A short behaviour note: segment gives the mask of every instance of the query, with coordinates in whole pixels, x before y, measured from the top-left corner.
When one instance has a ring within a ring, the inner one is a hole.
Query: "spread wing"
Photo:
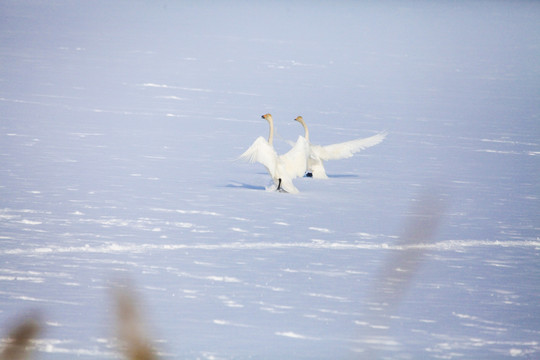
[[[268,142],[268,141],[260,135],[253,143],[244,153],[240,155],[239,159],[252,163],[257,162],[263,164],[267,169],[272,177],[275,177],[276,166],[277,158],[277,154],[272,146]]]
[[[296,142],[292,148],[288,152],[284,154],[279,157],[279,166],[282,167],[286,174],[292,178],[298,177],[302,177],[305,173],[307,168],[307,161],[309,153],[309,143],[303,136],[299,136]]]
[[[384,132],[367,138],[363,138],[335,144],[325,146],[315,145],[311,145],[310,152],[311,150],[311,156],[325,160],[343,159],[351,157],[355,153],[359,151],[378,144],[384,140],[388,133]]]

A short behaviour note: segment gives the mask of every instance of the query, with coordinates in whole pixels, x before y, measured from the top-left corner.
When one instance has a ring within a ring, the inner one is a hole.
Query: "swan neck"
[[[273,119],[271,117],[267,118],[267,119],[269,123],[269,134],[268,143],[271,145],[273,145],[274,127],[273,123]]]
[[[304,128],[305,132],[305,138],[308,142],[309,140],[309,131],[307,126],[305,122],[302,119],[301,123]]]

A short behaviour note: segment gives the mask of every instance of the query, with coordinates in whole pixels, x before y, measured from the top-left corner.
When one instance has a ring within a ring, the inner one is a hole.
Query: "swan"
[[[309,155],[307,163],[307,171],[306,176],[321,179],[328,179],[323,165],[323,161],[327,160],[342,159],[352,157],[354,153],[380,143],[384,140],[388,133],[383,132],[370,137],[357,139],[345,142],[324,146],[311,144],[309,140],[309,130],[301,115],[294,119],[301,124],[306,132],[304,136],[309,145]]]
[[[252,163],[258,162],[264,165],[272,178],[273,184],[266,189],[269,190],[276,190],[291,193],[297,193],[299,192],[292,182],[292,179],[303,176],[307,169],[307,162],[309,147],[307,140],[303,136],[299,136],[291,150],[284,154],[278,155],[273,146],[274,126],[273,119],[270,113],[260,116],[269,122],[269,134],[268,141],[260,135],[253,143],[239,158]]]

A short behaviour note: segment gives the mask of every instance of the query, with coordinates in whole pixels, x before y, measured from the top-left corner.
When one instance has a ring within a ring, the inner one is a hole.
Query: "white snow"
[[[111,288],[116,282],[130,282],[136,289],[161,358],[170,359],[420,359],[462,359],[535,358],[540,357],[540,182],[540,119],[540,3],[532,1],[492,2],[211,2],[179,1],[118,2],[26,1],[7,0],[0,3],[0,337],[4,338],[15,320],[35,310],[42,314],[45,329],[36,343],[36,359],[116,359]],[[386,140],[345,160],[325,163],[329,180],[295,179],[298,195],[264,191],[270,179],[262,166],[236,161],[256,137],[269,135],[264,113],[272,113],[277,130],[274,146],[281,155],[304,129],[292,119],[300,115],[308,122],[313,143],[337,143],[389,131]]]

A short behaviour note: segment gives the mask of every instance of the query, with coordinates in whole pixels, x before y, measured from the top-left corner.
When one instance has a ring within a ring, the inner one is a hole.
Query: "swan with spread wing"
[[[258,162],[265,166],[271,177],[273,182],[266,190],[276,190],[291,193],[299,193],[298,189],[294,185],[292,180],[297,177],[302,177],[307,170],[307,163],[309,152],[309,143],[303,136],[299,136],[293,147],[286,154],[278,155],[273,146],[274,126],[273,119],[270,114],[266,114],[261,117],[268,121],[270,130],[268,140],[260,135],[253,143],[239,158],[252,163]]]
[[[309,130],[302,116],[298,116],[295,120],[302,124],[305,131],[305,138],[309,145],[309,154],[307,162],[307,169],[306,176],[322,179],[327,179],[328,177],[324,168],[323,161],[348,158],[353,156],[357,152],[378,144],[384,140],[388,133],[383,132],[370,137],[357,139],[345,142],[324,146],[311,144],[309,140]]]

